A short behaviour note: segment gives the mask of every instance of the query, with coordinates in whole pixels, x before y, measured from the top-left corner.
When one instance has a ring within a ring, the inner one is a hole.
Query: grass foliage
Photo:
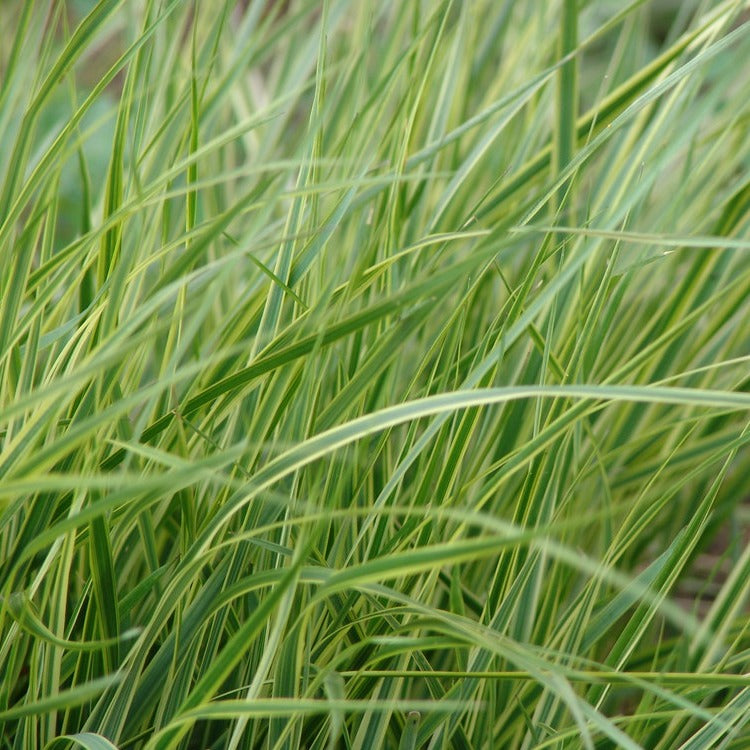
[[[0,748],[260,749],[743,748],[750,746],[750,486],[748,482],[750,321],[750,1],[291,0],[4,0],[0,13]]]

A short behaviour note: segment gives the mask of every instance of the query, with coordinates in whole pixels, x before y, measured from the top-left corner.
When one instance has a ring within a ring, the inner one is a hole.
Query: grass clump
[[[750,2],[570,2],[267,0],[10,1],[0,12],[0,748],[405,748],[745,748],[750,742],[748,487],[750,252]]]

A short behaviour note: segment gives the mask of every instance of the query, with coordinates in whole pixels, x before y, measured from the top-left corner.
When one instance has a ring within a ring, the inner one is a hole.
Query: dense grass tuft
[[[748,476],[750,429],[750,1],[478,0],[3,0],[0,23],[0,750],[39,748],[249,750],[563,748],[745,748],[750,747],[750,483]]]

